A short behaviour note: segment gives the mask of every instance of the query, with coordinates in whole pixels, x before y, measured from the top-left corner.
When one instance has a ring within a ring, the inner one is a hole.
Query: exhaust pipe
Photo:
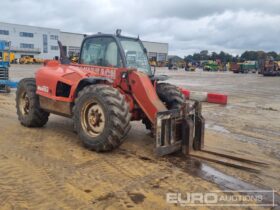
[[[69,59],[65,54],[64,50],[63,49],[62,43],[59,41],[58,40],[58,44],[60,51],[60,60],[61,64],[70,64],[71,63]]]

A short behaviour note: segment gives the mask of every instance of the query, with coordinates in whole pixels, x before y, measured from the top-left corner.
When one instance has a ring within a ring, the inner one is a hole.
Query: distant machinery
[[[15,87],[16,85],[16,83],[9,80],[9,75],[10,57],[10,43],[5,41],[0,41],[0,91],[9,93],[10,91],[10,87]]]

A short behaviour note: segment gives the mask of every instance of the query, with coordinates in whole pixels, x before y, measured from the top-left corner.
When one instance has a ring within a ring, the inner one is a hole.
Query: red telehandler
[[[100,152],[109,151],[119,146],[124,140],[131,127],[130,120],[142,120],[146,127],[153,132],[155,140],[155,151],[160,156],[180,151],[186,155],[190,155],[208,160],[230,165],[237,161],[240,168],[248,167],[243,164],[248,160],[203,150],[203,155],[201,155],[204,143],[204,119],[201,114],[201,103],[197,102],[191,104],[187,103],[183,94],[176,86],[161,81],[167,80],[167,76],[153,74],[147,58],[147,52],[139,38],[123,37],[118,30],[114,35],[100,34],[85,37],[82,43],[78,64],[72,64],[64,55],[60,41],[59,43],[61,55],[59,61],[53,60],[48,62],[36,72],[35,78],[29,78],[23,79],[19,82],[16,95],[16,103],[18,118],[22,125],[29,127],[41,127],[46,124],[50,113],[72,118],[74,122],[74,129],[87,148]],[[221,155],[229,160],[221,161]],[[220,158],[212,158],[218,154]],[[205,157],[205,153],[210,154]]]

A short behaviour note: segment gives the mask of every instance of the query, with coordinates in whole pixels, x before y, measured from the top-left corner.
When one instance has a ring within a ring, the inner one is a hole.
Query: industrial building
[[[60,39],[59,39],[63,45],[63,49],[65,53],[68,57],[75,55],[78,55],[80,51],[80,47],[83,40],[86,35],[84,34],[73,33],[67,32],[60,32]]]
[[[59,52],[57,41],[60,35],[60,30],[56,29],[31,26],[14,24],[4,23],[0,22],[0,40],[2,40],[10,42],[10,50],[15,53],[15,58],[19,58],[23,56],[28,56],[41,58],[48,59],[55,58],[53,57],[58,56]]]
[[[168,52],[168,43],[153,42],[147,41],[143,41],[143,44],[146,49],[147,49],[149,60],[153,60],[158,62],[162,61],[166,61],[167,60]]]
[[[10,43],[10,50],[15,54],[15,58],[20,58],[24,56],[28,56],[36,58],[51,59],[59,55],[59,50],[57,40],[59,40],[62,42],[64,51],[67,56],[78,55],[82,41],[86,35],[85,34],[65,32],[61,31],[57,29],[24,25],[15,24],[0,22],[0,40],[6,41]],[[143,41],[144,46],[147,50],[149,58],[158,61],[166,61],[168,53],[168,44],[166,43]]]

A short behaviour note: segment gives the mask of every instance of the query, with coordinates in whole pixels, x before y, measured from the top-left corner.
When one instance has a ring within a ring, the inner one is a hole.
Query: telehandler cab
[[[204,119],[201,114],[201,103],[195,102],[191,105],[187,103],[184,96],[178,87],[162,82],[168,78],[163,75],[153,75],[148,61],[147,52],[139,38],[124,37],[117,29],[116,35],[103,34],[99,33],[95,35],[85,37],[82,43],[78,64],[73,64],[66,58],[60,42],[60,61],[53,60],[46,62],[44,66],[38,69],[34,78],[23,79],[19,82],[16,95],[16,103],[18,118],[22,125],[29,127],[41,127],[46,124],[50,113],[56,114],[72,118],[74,122],[74,129],[87,148],[100,152],[109,151],[119,146],[124,140],[131,127],[130,120],[141,120],[154,135],[155,139],[155,151],[160,156],[180,151],[186,155],[201,156],[193,150],[202,150],[204,143]],[[228,158],[244,162],[243,159],[223,155],[224,158]],[[210,160],[214,158],[204,156],[201,158]],[[227,165],[233,164],[229,161],[222,161]],[[206,151],[212,155],[217,155],[217,153]],[[222,158],[214,159],[216,163]],[[239,164],[240,169],[246,166]]]

